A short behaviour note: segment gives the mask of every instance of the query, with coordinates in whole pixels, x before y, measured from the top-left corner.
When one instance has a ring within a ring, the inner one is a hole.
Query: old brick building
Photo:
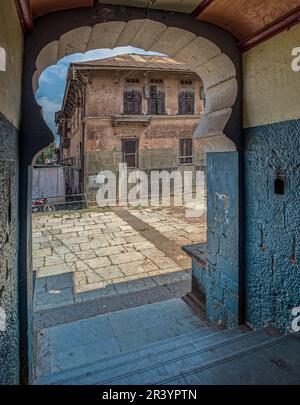
[[[34,379],[35,342],[33,309],[32,232],[31,209],[32,187],[32,166],[36,156],[53,141],[53,135],[43,119],[35,97],[41,76],[46,69],[68,55],[102,49],[131,46],[162,53],[186,64],[202,78],[206,94],[206,106],[193,138],[200,139],[206,154],[207,210],[207,244],[204,261],[198,260],[199,251],[192,252],[194,276],[200,281],[205,298],[205,314],[207,322],[233,327],[246,324],[255,331],[233,337],[232,331],[221,331],[219,336],[197,335],[198,344],[209,344],[200,348],[190,336],[166,341],[164,356],[156,356],[156,375],[153,371],[155,355],[139,365],[133,359],[145,360],[145,351],[139,350],[129,361],[116,357],[110,359],[119,367],[111,367],[105,362],[96,366],[86,363],[73,378],[64,374],[66,384],[87,383],[102,385],[104,376],[98,378],[100,371],[115,370],[122,375],[125,366],[131,384],[145,383],[154,385],[209,384],[245,384],[278,385],[299,383],[299,342],[300,284],[300,121],[299,0],[264,0],[192,0],[156,1],[108,0],[104,2],[91,0],[0,0],[0,90],[0,384],[32,383]],[[86,350],[73,350],[70,355],[63,344],[61,358],[75,363],[86,354]],[[53,321],[59,329],[60,314],[50,309],[39,324]],[[82,335],[78,331],[65,335],[61,342],[80,340]],[[146,305],[148,315],[160,317],[162,312],[154,312]],[[42,332],[52,340],[52,326]],[[84,307],[85,318],[90,318],[89,305]],[[169,346],[173,359],[164,357]],[[44,345],[43,349],[52,353],[52,346]],[[91,354],[96,362],[95,342]],[[273,334],[273,328],[286,335]],[[52,362],[41,364],[46,370]],[[136,373],[128,372],[129,363]],[[9,397],[19,390],[10,390]],[[77,315],[78,302],[74,306]],[[112,346],[113,336],[108,340]]]
[[[138,168],[142,170],[174,170],[178,168],[185,170],[203,166],[203,156],[198,140],[191,139],[199,123],[200,114],[204,106],[204,97],[201,79],[185,65],[167,57],[155,56],[142,56],[133,54],[114,57],[95,61],[71,64],[69,71],[62,111],[57,114],[58,131],[61,138],[62,161],[72,166],[68,182],[72,193],[84,192],[93,194],[96,185],[94,181],[96,175],[103,170],[109,170],[118,173],[119,163],[126,162],[129,168]]]

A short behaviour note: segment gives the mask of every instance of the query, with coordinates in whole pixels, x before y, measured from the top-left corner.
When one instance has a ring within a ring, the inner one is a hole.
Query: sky
[[[46,122],[56,137],[56,141],[58,141],[56,134],[55,121],[54,123],[55,113],[61,109],[66,83],[66,79],[67,73],[70,63],[77,62],[87,61],[112,57],[118,55],[131,53],[147,55],[159,55],[158,53],[152,52],[147,52],[139,48],[135,48],[128,46],[130,47],[123,47],[111,49],[102,49],[90,51],[84,54],[74,54],[62,59],[55,65],[49,67],[43,72],[39,80],[39,88],[36,94],[36,100],[43,110],[43,115]]]

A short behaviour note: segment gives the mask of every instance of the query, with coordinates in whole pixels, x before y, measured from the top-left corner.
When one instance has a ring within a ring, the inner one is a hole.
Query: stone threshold
[[[206,267],[206,256],[207,244],[205,243],[196,243],[198,244],[186,245],[182,246],[182,250],[193,260],[197,261],[203,269],[204,268]]]

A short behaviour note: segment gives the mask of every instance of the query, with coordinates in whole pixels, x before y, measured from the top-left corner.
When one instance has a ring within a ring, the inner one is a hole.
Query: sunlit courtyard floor
[[[72,213],[37,214],[33,216],[33,268],[36,272],[34,299],[34,310],[38,311],[85,302],[99,298],[131,293],[148,289],[165,286],[180,282],[190,282],[190,259],[181,251],[181,245],[205,241],[205,224],[203,219],[187,219],[181,209],[145,209],[118,209],[102,211],[76,211]]]

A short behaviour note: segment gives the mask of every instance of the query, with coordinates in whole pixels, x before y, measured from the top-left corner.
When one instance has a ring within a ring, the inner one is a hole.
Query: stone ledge
[[[190,257],[194,260],[195,260],[199,263],[201,267],[205,268],[206,266],[206,258],[207,244],[205,243],[196,243],[198,244],[186,245],[182,246],[182,250]]]
[[[112,122],[113,126],[116,126],[122,124],[131,124],[131,123],[143,125],[145,126],[150,125],[151,120],[151,116],[137,115],[119,115],[115,116],[112,116]]]
[[[134,124],[148,125],[150,124],[152,120],[189,120],[194,119],[198,121],[201,117],[201,114],[187,115],[183,115],[179,114],[173,115],[166,114],[158,115],[146,115],[142,114],[140,115],[115,115],[111,117],[113,125],[114,126],[121,124],[136,123]],[[88,118],[92,118],[94,117],[90,117]]]

